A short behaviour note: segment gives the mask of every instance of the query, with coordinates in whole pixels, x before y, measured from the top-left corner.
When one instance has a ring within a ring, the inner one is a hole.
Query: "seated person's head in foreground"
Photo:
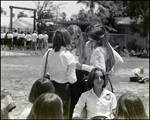
[[[61,98],[57,95],[53,93],[45,93],[41,95],[35,100],[35,101],[29,115],[27,119],[63,119],[63,104]]]
[[[30,92],[29,96],[29,100],[31,103],[35,103],[34,102],[38,96],[39,96],[44,93],[55,93],[55,88],[50,80],[49,80],[45,78],[41,78],[37,80],[33,85]]]
[[[148,119],[148,118],[144,109],[144,106],[140,98],[136,95],[135,95],[131,92],[127,92],[123,94],[123,96],[122,94],[118,100],[117,105],[115,117],[117,119]]]

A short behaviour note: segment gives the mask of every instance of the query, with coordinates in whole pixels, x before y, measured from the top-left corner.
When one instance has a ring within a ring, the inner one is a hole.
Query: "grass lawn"
[[[10,113],[10,117],[13,118],[19,118],[20,115],[29,102],[28,97],[31,87],[35,81],[39,78],[39,73],[40,67],[42,60],[42,55],[33,55],[29,56],[18,56],[2,57],[1,60],[1,89],[4,89],[9,92],[13,95],[13,98],[16,104],[16,108],[11,112]],[[142,100],[144,104],[145,107],[149,101],[149,82],[145,84],[141,84],[132,82],[129,82],[129,77],[132,70],[137,67],[143,66],[145,69],[145,75],[149,76],[149,59],[138,58],[132,57],[134,58],[123,58],[125,62],[124,62],[111,78],[114,90],[114,93],[118,99],[119,96],[127,90],[132,91],[139,96]]]

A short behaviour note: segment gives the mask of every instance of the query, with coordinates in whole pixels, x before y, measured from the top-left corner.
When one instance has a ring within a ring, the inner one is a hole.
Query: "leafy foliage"
[[[21,12],[19,12],[18,16],[17,14],[17,18],[24,17],[28,17],[26,13],[25,15],[23,11]],[[13,14],[13,16],[14,16],[14,15]]]
[[[125,13],[127,17],[128,16],[132,19],[131,26],[131,30],[132,34],[136,33],[140,33],[141,36],[146,37],[148,35],[149,29],[149,1],[124,1],[123,4],[125,9],[124,10],[124,15]]]

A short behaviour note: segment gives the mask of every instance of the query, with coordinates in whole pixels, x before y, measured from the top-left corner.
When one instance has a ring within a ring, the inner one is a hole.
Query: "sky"
[[[65,12],[67,16],[66,15],[67,20],[69,20],[72,14],[78,13],[78,12],[81,8],[85,8],[85,5],[81,4],[76,4],[77,1],[54,1],[55,4],[56,2],[56,4],[60,2],[64,2],[67,4],[60,6],[62,7],[60,11],[61,12]],[[35,9],[36,7],[35,3],[33,2],[35,1],[1,1],[1,6],[4,10],[5,11],[7,12],[6,16],[10,16],[10,10],[9,6],[23,7]],[[15,14],[15,18],[17,18],[18,13],[22,11],[25,11],[23,12],[29,16],[27,17],[33,16],[33,11],[26,10],[20,9],[13,9],[13,13]]]

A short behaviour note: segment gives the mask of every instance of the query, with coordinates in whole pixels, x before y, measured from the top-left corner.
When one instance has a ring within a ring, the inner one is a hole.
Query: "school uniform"
[[[13,35],[10,33],[8,33],[7,36],[7,44],[10,50],[11,50],[11,48],[13,41]]]
[[[32,40],[31,45],[32,49],[36,50],[36,47],[38,35],[35,33],[33,33],[32,36]]]
[[[44,34],[43,37],[44,44],[43,45],[44,49],[47,48],[48,40],[48,35],[46,34]]]
[[[71,87],[71,102],[70,109],[70,113],[69,117],[72,118],[72,114],[75,106],[76,105],[78,100],[79,100],[80,96],[84,91],[85,87],[85,83],[83,82],[84,74],[82,70],[76,70],[76,72],[77,82],[73,84],[69,87]],[[76,50],[76,48],[70,52],[74,55],[76,62],[79,62],[79,56],[76,55],[77,48]]]
[[[1,45],[5,45],[4,44],[5,33],[1,33]]]
[[[93,87],[92,89],[87,91],[83,93],[79,99],[79,100],[75,107],[73,114],[73,118],[76,117],[80,117],[83,109],[86,105],[87,118],[89,119],[96,116],[105,116],[109,119],[113,119],[114,118],[113,111],[116,107],[117,105],[117,101],[115,95],[111,92],[104,88],[103,89],[102,93],[101,94],[99,98],[94,92]]]
[[[40,34],[38,36],[38,46],[41,50],[43,47],[43,36],[44,35]]]
[[[63,102],[64,115],[67,119],[69,116],[69,108],[70,92],[70,88],[69,84],[72,84],[76,82],[76,78],[75,71],[76,64],[74,56],[69,52],[71,51],[66,50],[65,47],[62,46],[59,52],[55,52],[52,48],[52,51],[51,49],[48,55],[48,60],[46,68],[46,73],[49,73],[50,77],[50,79],[55,87],[55,92],[58,96],[59,95]],[[41,70],[41,75],[39,76],[43,77],[45,65],[46,57],[47,53],[47,51],[43,57],[43,62]]]
[[[29,34],[28,33],[25,37],[26,41],[26,45],[28,46],[32,46],[31,45],[32,36]]]
[[[25,38],[25,34],[23,32],[22,35],[21,33],[19,37],[20,39],[20,43],[19,43],[21,47],[24,47]]]
[[[13,32],[13,45],[17,45],[17,39],[18,33],[17,32]]]

